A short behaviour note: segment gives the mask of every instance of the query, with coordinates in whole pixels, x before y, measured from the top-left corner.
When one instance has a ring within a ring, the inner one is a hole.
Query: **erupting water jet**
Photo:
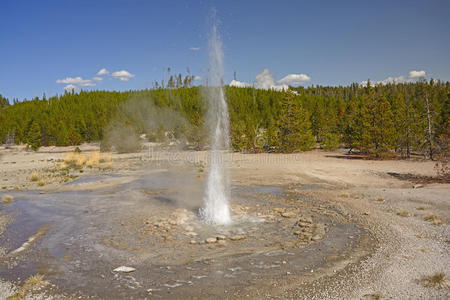
[[[213,22],[211,34],[209,41],[209,65],[208,84],[206,91],[209,107],[208,123],[210,127],[210,146],[211,144],[209,171],[204,197],[204,206],[200,212],[201,216],[207,223],[216,224],[229,224],[231,220],[228,204],[230,196],[229,181],[228,173],[225,165],[226,161],[225,156],[230,144],[229,139],[229,119],[227,103],[223,89],[223,60],[222,43],[218,34],[216,22]]]

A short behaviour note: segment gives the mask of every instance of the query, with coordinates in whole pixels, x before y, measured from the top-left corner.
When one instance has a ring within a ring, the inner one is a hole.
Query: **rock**
[[[185,226],[184,229],[189,232],[192,232],[194,230],[193,226],[187,225],[189,226]]]
[[[294,231],[294,233],[292,234],[297,235],[301,235],[304,233],[301,231]]]
[[[365,215],[369,215],[369,212],[365,211],[367,212],[362,213]]]
[[[175,220],[169,220],[169,222],[167,222],[171,225],[179,225],[179,223]]]
[[[226,241],[224,240],[218,240],[217,244],[221,246],[226,246]]]
[[[273,211],[277,213],[284,213],[286,209],[284,208],[280,208],[276,207],[278,208],[273,208]]]
[[[235,241],[242,240],[246,238],[245,235],[236,235],[231,237],[230,236],[230,240]]]
[[[113,270],[115,272],[119,272],[128,273],[133,272],[137,269],[130,267],[125,266],[121,266]]]
[[[317,223],[319,224],[316,224],[314,232],[317,234],[324,235],[325,235],[326,232],[325,228],[325,224],[321,223]]]
[[[303,222],[299,222],[298,225],[300,227],[309,227],[312,225],[309,223]]]
[[[217,240],[226,240],[226,236],[224,235],[218,235],[216,236]]]
[[[281,216],[285,218],[292,218],[296,217],[296,214],[293,212],[283,212],[285,213],[281,213]]]
[[[421,188],[424,186],[422,184],[418,184],[413,186],[414,189]]]
[[[195,232],[191,231],[189,232],[187,232],[186,235],[191,236],[195,236],[199,235]]]
[[[190,244],[196,244],[198,243],[194,240],[192,240],[191,239]]]
[[[303,221],[307,223],[313,223],[313,221],[311,217],[303,217],[302,220]]]
[[[160,228],[165,227],[165,224],[162,222],[158,222],[160,223],[155,223],[154,226]]]
[[[297,214],[291,211],[288,211],[283,213],[280,215],[284,218],[294,218],[298,215]]]
[[[308,232],[303,232],[299,235],[298,235],[300,239],[307,241],[310,241],[312,236],[312,234]]]
[[[313,241],[317,241],[323,238],[322,237],[322,236],[318,234],[316,234],[312,236],[311,239]]]
[[[209,244],[214,243],[218,242],[217,241],[217,238],[213,237],[215,238],[208,238],[204,241]]]

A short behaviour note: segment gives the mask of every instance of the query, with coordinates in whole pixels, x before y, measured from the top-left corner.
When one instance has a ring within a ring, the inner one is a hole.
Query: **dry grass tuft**
[[[46,182],[44,181],[39,181],[38,184],[39,187],[45,186],[46,184]]]
[[[13,196],[5,194],[4,194],[2,198],[1,204],[2,203],[7,204],[11,204],[14,200]]]
[[[340,197],[345,198],[349,198],[350,197],[349,193],[345,192],[342,192],[340,195]]]
[[[432,275],[423,277],[422,280],[422,284],[426,287],[446,288],[450,287],[449,286],[449,284],[445,277],[445,274],[442,272],[437,272]]]
[[[381,300],[384,298],[378,293],[374,293],[376,294],[367,294],[362,297],[362,300]]]
[[[425,207],[417,207],[416,210],[425,210]]]
[[[402,211],[397,212],[397,215],[404,217],[409,217],[410,215],[410,213],[409,212],[405,210],[400,210]]]
[[[87,161],[87,157],[86,156],[76,152],[73,152],[66,154],[63,164],[66,168],[72,168],[77,169],[82,168],[86,161]]]
[[[49,282],[45,280],[44,279],[44,275],[37,274],[30,277],[26,280],[24,284],[16,293],[11,296],[8,297],[7,300],[18,300],[25,299],[26,296],[40,290],[49,284]]]
[[[31,175],[30,179],[32,182],[36,182],[40,180],[41,177],[40,173],[37,172],[33,172]]]
[[[443,223],[443,221],[437,216],[433,214],[428,214],[430,215],[425,216],[424,220],[432,223],[435,225],[442,225]]]
[[[94,167],[98,167],[98,166],[100,162],[100,154],[99,152],[95,152],[89,157],[88,158],[86,162],[86,166],[90,168]]]
[[[386,200],[382,197],[379,197],[375,200],[379,202],[383,202]]]
[[[106,165],[108,166],[111,161],[111,156],[105,152],[105,154],[98,152],[93,152],[91,155],[78,153],[79,152],[71,152],[66,155],[62,164],[61,165],[61,169],[81,169],[86,166],[90,168],[103,166]]]

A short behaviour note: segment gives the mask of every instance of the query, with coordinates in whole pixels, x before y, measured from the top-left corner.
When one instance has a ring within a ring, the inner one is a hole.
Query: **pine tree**
[[[39,126],[38,122],[37,122],[33,120],[30,126],[27,137],[27,143],[34,151],[38,150],[41,145],[41,138],[42,138],[40,126]]]
[[[422,126],[419,114],[412,104],[412,102],[406,99],[403,92],[399,92],[399,93],[393,102],[393,110],[396,120],[394,123],[396,142],[395,140],[396,147],[400,152],[402,157],[410,158],[412,149],[417,148],[424,137],[422,130],[421,131]]]
[[[363,126],[363,113],[364,103],[362,99],[357,99],[349,104],[349,106],[346,111],[347,113],[344,119],[344,141],[349,148],[349,153],[351,153],[354,148],[361,149],[362,136]]]
[[[267,134],[266,132],[267,139],[268,151],[272,152],[274,151],[278,151],[280,148],[280,132],[279,121],[275,120],[272,119],[267,129]]]
[[[364,112],[364,117],[362,141],[362,148],[369,152],[375,153],[378,158],[389,151],[393,147],[395,139],[395,130],[393,122],[393,117],[389,102],[385,98],[384,96],[379,96],[371,89]]]
[[[0,94],[0,109],[5,108],[8,106],[9,106],[9,101],[8,99],[4,97]]]
[[[280,147],[282,152],[293,152],[298,150],[305,151],[312,149],[315,144],[311,129],[311,124],[307,112],[303,109],[298,101],[292,93],[288,92],[283,99],[281,105],[280,128]]]

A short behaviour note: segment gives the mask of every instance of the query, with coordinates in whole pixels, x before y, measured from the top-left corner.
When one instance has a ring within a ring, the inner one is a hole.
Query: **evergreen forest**
[[[450,83],[431,80],[418,82],[381,85],[365,85],[355,84],[335,87],[329,86],[292,87],[287,91],[279,91],[250,88],[224,87],[229,106],[231,143],[233,151],[254,152],[289,152],[304,151],[316,148],[327,149],[346,147],[351,152],[367,153],[377,157],[392,156],[407,158],[416,153],[432,159],[437,155],[447,152],[450,132]],[[21,101],[13,100],[13,103],[0,95],[0,142],[6,144],[26,144],[33,149],[49,145],[64,146],[102,140],[102,149],[111,149],[116,139],[127,139],[127,146],[138,147],[141,140],[157,142],[182,141],[184,146],[193,149],[204,149],[208,144],[206,130],[207,102],[204,96],[206,87],[192,86],[189,80],[183,84],[135,91],[91,91],[69,92],[48,98],[44,97]],[[127,151],[126,146],[123,150],[116,147],[117,151]]]

